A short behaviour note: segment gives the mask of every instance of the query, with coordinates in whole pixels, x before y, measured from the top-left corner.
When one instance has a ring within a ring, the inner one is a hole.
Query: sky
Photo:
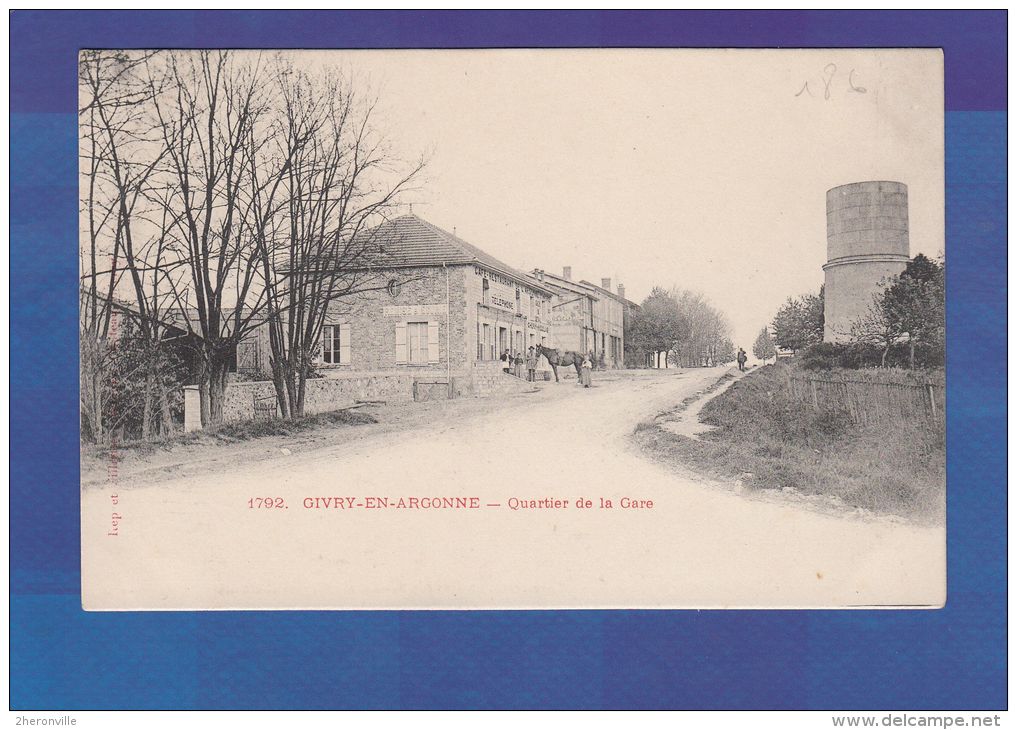
[[[736,344],[747,349],[786,297],[819,291],[826,257],[825,194],[830,187],[865,180],[896,180],[909,186],[911,253],[942,254],[944,247],[943,60],[939,50],[521,50],[300,52],[297,63],[337,65],[350,71],[379,98],[375,121],[401,158],[428,157],[424,183],[413,197],[413,212],[520,269],[573,267],[573,278],[625,284],[627,298],[640,302],[654,286],[676,286],[702,292],[730,319]]]

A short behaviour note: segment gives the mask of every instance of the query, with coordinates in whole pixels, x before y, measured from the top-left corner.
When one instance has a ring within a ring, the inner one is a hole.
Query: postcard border
[[[17,11],[11,16],[10,231],[11,333],[10,552],[11,708],[16,709],[456,709],[460,708],[693,709],[1002,709],[1006,707],[1006,11],[811,11],[585,12]],[[281,47],[292,47],[943,47],[946,61],[946,179],[948,262],[948,604],[942,611],[479,611],[87,613],[80,609],[77,322],[76,57],[83,47]]]

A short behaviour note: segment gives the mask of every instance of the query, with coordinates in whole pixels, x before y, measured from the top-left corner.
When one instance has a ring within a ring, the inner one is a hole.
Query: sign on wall
[[[514,311],[516,306],[516,292],[515,288],[493,280],[489,280],[489,301],[491,306],[510,311]]]
[[[386,306],[382,308],[383,316],[410,316],[433,315],[442,315],[446,313],[446,309],[444,304],[421,304],[419,305],[398,305]]]

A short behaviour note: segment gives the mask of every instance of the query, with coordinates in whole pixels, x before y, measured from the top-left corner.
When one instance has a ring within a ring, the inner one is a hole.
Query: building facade
[[[573,281],[571,267],[565,266],[560,277],[540,269],[533,270],[532,276],[536,281],[552,290],[551,315],[550,319],[552,340],[559,349],[592,354],[596,362],[608,368],[621,368],[625,366],[624,353],[626,312],[629,307],[638,306],[624,298],[624,286],[619,285],[617,294],[611,291],[611,279],[605,278],[599,286],[586,281]]]
[[[454,235],[412,214],[392,219],[370,233],[385,252],[385,267],[369,270],[373,288],[329,309],[315,361],[315,371],[328,378],[357,373],[413,373],[422,377],[471,378],[476,363],[497,363],[505,350],[524,356],[529,345],[550,344],[551,290]],[[259,359],[267,363],[267,332],[260,328],[238,352],[238,363]]]

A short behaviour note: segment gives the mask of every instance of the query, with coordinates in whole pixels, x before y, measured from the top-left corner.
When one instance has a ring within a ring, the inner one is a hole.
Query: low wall
[[[309,379],[306,384],[305,401],[305,414],[326,412],[352,404],[358,400],[408,401],[413,399],[413,383],[416,378],[426,379],[435,378],[436,374],[424,373],[352,373],[322,378]],[[256,399],[268,401],[275,398],[275,390],[272,381],[232,382],[226,389],[224,407],[224,422],[252,421],[255,417],[254,404]]]
[[[371,372],[330,374],[326,377],[307,380],[304,413],[311,414],[332,411],[365,400],[377,400],[393,402],[414,400],[414,381],[423,383],[447,382],[448,372],[422,369],[409,372]],[[529,391],[534,386],[524,380],[502,373],[500,361],[476,363],[468,372],[452,372],[452,397],[476,396],[480,397]],[[223,411],[224,422],[231,423],[254,420],[256,400],[268,407],[275,400],[275,390],[272,381],[229,382],[225,391]],[[191,413],[197,413],[200,408],[200,401],[194,385],[191,399],[185,399],[185,422]],[[424,386],[418,389],[421,400],[434,399],[439,391],[447,395],[448,389]],[[200,429],[200,418],[190,430]]]
[[[500,361],[486,361],[474,363],[472,377],[472,391],[475,396],[481,397],[493,395],[525,392],[533,389],[533,384],[514,376],[505,374]]]

